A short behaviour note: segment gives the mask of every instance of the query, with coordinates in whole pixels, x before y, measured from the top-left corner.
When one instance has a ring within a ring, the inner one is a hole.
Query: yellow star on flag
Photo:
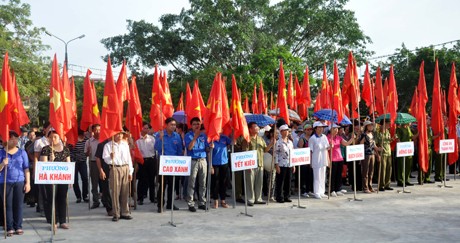
[[[53,89],[53,96],[50,100],[50,104],[51,102],[54,106],[54,111],[56,111],[60,108],[61,104],[61,96],[59,92],[54,88]]]
[[[0,112],[2,112],[4,108],[7,104],[8,100],[8,92],[4,90],[2,85],[0,85]]]
[[[99,112],[98,107],[97,105],[93,105],[92,111],[95,116],[98,116]]]
[[[107,108],[108,106],[108,96],[104,96],[103,99],[103,107]]]

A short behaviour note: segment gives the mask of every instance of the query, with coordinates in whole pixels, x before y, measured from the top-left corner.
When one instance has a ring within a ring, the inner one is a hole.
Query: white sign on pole
[[[232,153],[231,156],[231,165],[232,171],[239,171],[256,168],[258,167],[257,155],[257,151],[255,150],[250,150],[252,151],[240,152]]]
[[[358,145],[354,145],[346,146],[346,161],[348,162],[355,161],[364,160],[365,156],[364,151],[364,144],[360,144]]]
[[[308,148],[304,148],[292,149],[290,152],[290,167],[304,165],[310,164],[311,157],[310,148],[306,147]]]
[[[49,162],[37,161],[35,169],[35,184],[74,184],[75,168],[75,163],[71,162]]]
[[[412,142],[398,142],[396,146],[396,157],[402,157],[413,156],[414,154],[414,143]]]
[[[455,151],[455,140],[453,139],[446,139],[444,140],[440,140],[439,146],[439,152],[440,154],[447,153],[454,153]]]
[[[164,155],[160,156],[160,164],[159,173],[160,175],[177,176],[188,176],[190,175],[191,163],[191,157],[189,156],[162,156]]]

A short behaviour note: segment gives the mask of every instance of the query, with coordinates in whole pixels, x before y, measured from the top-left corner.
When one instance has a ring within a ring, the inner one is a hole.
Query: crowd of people
[[[147,198],[161,214],[164,210],[180,210],[172,201],[184,199],[190,212],[207,209],[206,203],[212,200],[211,208],[228,208],[227,193],[232,186],[230,182],[233,174],[235,181],[234,190],[236,202],[245,203],[249,206],[256,204],[266,204],[268,200],[279,203],[291,202],[290,196],[298,189],[302,197],[319,199],[342,196],[347,192],[345,185],[367,194],[391,189],[392,178],[398,186],[412,186],[411,171],[418,170],[418,184],[447,180],[444,176],[443,155],[432,151],[433,141],[439,134],[433,134],[429,127],[430,164],[428,172],[424,173],[417,167],[417,153],[412,157],[406,157],[403,172],[403,159],[395,157],[393,142],[418,141],[416,124],[399,124],[394,135],[390,133],[389,124],[384,122],[376,123],[368,119],[364,121],[354,120],[352,125],[341,125],[319,120],[315,121],[292,122],[290,127],[281,119],[270,127],[260,127],[254,122],[248,123],[249,142],[242,137],[233,139],[221,133],[219,140],[209,143],[200,118],[192,118],[189,125],[178,123],[174,118],[166,118],[165,129],[154,133],[149,123],[144,122],[139,140],[134,141],[129,131],[122,131],[106,141],[99,141],[100,125],[94,124],[86,131],[79,131],[78,142],[73,146],[67,145],[49,123],[45,123],[41,131],[36,127],[22,130],[22,134],[11,131],[9,140],[2,143],[4,147],[0,151],[0,184],[6,182],[6,195],[0,189],[0,196],[6,200],[6,218],[5,228],[8,236],[24,234],[22,224],[24,203],[34,208],[45,217],[52,229],[70,229],[67,214],[69,185],[34,185],[34,166],[37,161],[75,162],[75,181],[72,187],[78,203],[84,202],[91,203],[91,210],[103,206],[113,221],[132,219],[130,207],[133,201],[142,206]],[[190,177],[158,176],[160,155],[191,156]],[[238,152],[257,150],[257,168],[231,173],[230,154],[232,150]],[[307,147],[311,149],[311,164],[300,166],[300,171],[290,166],[289,159],[291,149]],[[346,163],[346,147],[354,144],[363,144],[365,149],[365,159],[356,163],[356,175],[353,174],[352,163]],[[206,195],[208,174],[211,174],[210,199]],[[53,187],[55,187],[55,219],[52,221]],[[451,165],[449,173],[458,173],[456,167]],[[292,180],[301,180],[300,189]],[[431,178],[433,163],[436,174]],[[243,188],[243,176],[246,184]]]

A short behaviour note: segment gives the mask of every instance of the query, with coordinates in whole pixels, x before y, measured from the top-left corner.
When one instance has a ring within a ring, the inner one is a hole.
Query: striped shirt
[[[86,141],[88,139],[83,139],[85,140],[78,141],[75,146],[72,152],[72,156],[75,161],[78,162],[85,162],[86,160],[85,150],[84,152]]]

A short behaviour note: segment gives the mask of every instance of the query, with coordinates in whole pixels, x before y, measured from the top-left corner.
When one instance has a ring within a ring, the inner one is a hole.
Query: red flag
[[[222,121],[222,107],[223,93],[220,73],[217,73],[214,80],[211,90],[207,105],[207,110],[204,117],[203,122],[204,127],[206,131],[207,135],[208,142],[214,141],[218,140],[222,131],[223,126]]]
[[[314,112],[316,112],[322,109],[321,104],[321,92],[318,92],[317,95],[315,104],[314,108]]]
[[[458,136],[456,127],[457,125],[457,121],[459,104],[459,100],[457,94],[458,85],[457,82],[455,68],[455,63],[452,64],[449,89],[448,94],[449,109],[448,126],[448,139],[454,139],[455,143],[454,149],[455,149],[454,153],[448,153],[448,161],[449,165],[453,164],[457,161],[459,157],[458,150]]]
[[[418,87],[418,107],[419,111],[417,112],[418,116],[417,118],[418,122],[418,131],[419,135],[418,142],[419,167],[420,167],[422,171],[426,173],[430,168],[428,168],[429,163],[428,144],[428,136],[427,132],[428,130],[426,122],[426,112],[425,107],[428,99],[425,80],[424,73],[424,63],[423,60],[420,67],[420,71]]]
[[[355,114],[357,108],[359,104],[359,82],[357,78],[356,67],[353,56],[352,52],[350,50],[348,57],[348,62],[344,78],[342,90],[342,95],[343,105],[347,110],[351,101],[352,107],[352,118],[359,118]]]
[[[53,60],[51,77],[50,94],[49,118],[49,120],[52,126],[62,139],[64,138],[66,125],[64,124],[65,118],[65,110],[64,96],[65,96],[61,82],[57,60],[55,55]]]
[[[256,88],[256,84],[254,84],[253,94],[252,103],[252,110],[253,114],[259,114],[262,112],[259,112],[258,107],[257,93]]]
[[[89,76],[93,73],[88,69],[84,80],[83,89],[83,101],[82,114],[80,124],[80,128],[85,131],[86,131],[90,125],[95,124],[100,124],[100,115],[98,107],[96,93],[94,87],[94,83],[92,83]]]
[[[73,106],[71,99],[71,94],[70,81],[68,76],[67,67],[67,66],[64,62],[63,72],[61,81],[62,93],[62,97],[64,116],[64,134],[66,134],[71,130],[73,125],[72,120],[74,116],[74,114],[72,110],[72,106]]]
[[[260,85],[258,98],[259,102],[259,113],[263,114],[267,114],[267,101],[265,93],[263,87],[263,83],[264,82],[260,81]]]
[[[14,71],[11,72],[12,78],[12,89],[14,93],[14,97],[9,97],[16,102],[13,104],[12,113],[12,123],[10,129],[15,131],[19,134],[21,133],[20,130],[20,126],[24,125],[29,123],[30,121],[24,107],[20,96],[18,90]]]
[[[388,111],[390,114],[390,121],[393,125],[396,119],[398,106],[398,98],[395,81],[394,74],[393,65],[391,65],[390,70],[389,80],[388,89],[389,94],[388,95]]]
[[[340,83],[338,69],[336,61],[334,61],[334,72],[333,101],[333,106],[332,104],[333,109],[337,112],[337,120],[339,124],[342,121],[344,113],[344,108],[343,108],[341,92],[340,87]]]
[[[370,111],[373,110],[373,103],[372,89],[369,71],[368,63],[366,63],[366,67],[364,75],[363,86],[362,98],[365,102]],[[369,113],[372,114],[372,112]]]
[[[375,109],[379,115],[382,115],[386,113],[386,111],[384,111],[385,107],[385,100],[384,96],[382,80],[381,75],[381,71],[379,66],[377,69],[376,75],[376,79],[374,88],[375,102]]]
[[[0,86],[0,134],[3,142],[7,142],[9,139],[9,133],[10,127],[12,120],[12,113],[13,105],[14,101],[11,96],[14,96],[14,92],[12,90],[12,81],[10,71],[9,63],[8,52],[6,52],[4,57],[4,61],[2,70],[2,74]],[[59,78],[59,73],[57,77]]]
[[[308,109],[311,105],[311,97],[310,90],[309,77],[309,73],[308,66],[306,66],[306,68],[303,79],[302,88],[301,86],[302,92],[301,94],[302,100],[303,101],[299,103],[305,104]]]
[[[288,87],[287,92],[287,103],[289,106],[289,108],[294,109],[295,103],[294,90],[293,83],[293,79],[292,72],[291,70],[289,77]]]
[[[137,87],[136,81],[136,77],[133,75],[129,88],[130,98],[128,101],[128,105],[126,118],[125,122],[127,129],[131,132],[132,136],[135,141],[139,139],[140,137],[141,130],[143,126],[142,110]]]
[[[153,131],[158,131],[164,128],[164,122],[166,118],[164,112],[162,108],[166,103],[166,98],[161,84],[160,81],[158,70],[158,66],[156,64],[155,68],[153,81],[152,92],[152,100],[150,112],[150,119],[151,119],[150,123],[152,127]]]
[[[176,111],[184,111],[183,96],[183,92],[181,92],[180,99],[176,108]]]
[[[119,102],[113,76],[110,58],[109,56],[107,64],[105,85],[104,88],[104,92],[102,110],[101,128],[99,141],[103,141],[109,138],[122,131],[122,125],[120,113]]]
[[[120,101],[120,108],[124,107],[123,106],[123,102],[125,101],[129,101],[130,97],[130,93],[129,88],[127,74],[126,66],[126,62],[124,60],[121,68],[120,73],[118,77],[116,85],[117,93],[118,97]],[[122,111],[121,114],[123,113]]]
[[[163,108],[162,108],[165,118],[165,119],[173,116],[174,112],[174,106],[173,108],[172,98],[170,93],[169,84],[167,80],[167,76],[166,72],[164,72],[162,78],[162,86],[164,94],[165,99],[165,103],[163,103]]]
[[[78,141],[78,133],[77,116],[76,95],[74,78],[72,76],[71,80],[70,91],[71,111],[71,129],[67,132],[66,136],[67,140],[66,142],[69,144],[75,145]]]
[[[245,96],[244,107],[244,112],[246,113],[250,113],[249,107],[249,103],[248,98],[249,97]]]
[[[431,125],[433,133],[433,135],[437,137],[433,140],[434,150],[439,153],[439,144],[440,140],[444,139],[444,127],[442,110],[441,97],[441,88],[440,81],[438,63],[437,59],[435,63],[434,81],[432,97]]]
[[[295,110],[298,110],[298,106],[302,103],[302,97],[301,93],[302,91],[296,74],[295,79],[295,91],[294,95],[295,99],[295,106],[296,104]]]
[[[284,119],[287,125],[291,124],[290,123],[288,110],[287,103],[286,91],[285,76],[284,72],[283,63],[281,59],[280,61],[279,79],[278,90],[277,105],[278,113],[278,117],[280,117]]]
[[[417,86],[414,91],[414,92],[411,103],[409,110],[409,112],[412,116],[417,117],[418,117],[418,113],[417,115],[418,109],[418,95]]]
[[[222,125],[223,133],[228,136],[230,136],[232,131],[230,121],[230,112],[226,87],[226,78],[222,78],[224,79],[221,79],[222,91]]]
[[[331,102],[332,90],[331,90],[329,82],[327,78],[327,73],[326,64],[324,64],[323,69],[323,76],[321,92],[321,108],[324,109],[330,109],[331,107]]]
[[[191,105],[192,95],[189,83],[187,81],[186,86],[186,87],[185,105],[187,105],[184,107],[184,111],[186,111],[189,106]]]
[[[231,113],[232,119],[231,121],[232,127],[234,130],[234,139],[239,138],[237,137],[243,136],[246,141],[249,141],[249,133],[247,123],[245,117],[244,117],[241,105],[241,98],[238,89],[236,80],[233,74],[232,77],[232,92]]]
[[[187,123],[188,124],[190,124],[190,120],[195,117],[198,117],[201,121],[206,109],[201,106],[201,99],[202,101],[201,95],[198,84],[198,80],[195,80],[195,85],[194,83],[193,91],[190,102],[190,105],[187,105],[186,109]]]

